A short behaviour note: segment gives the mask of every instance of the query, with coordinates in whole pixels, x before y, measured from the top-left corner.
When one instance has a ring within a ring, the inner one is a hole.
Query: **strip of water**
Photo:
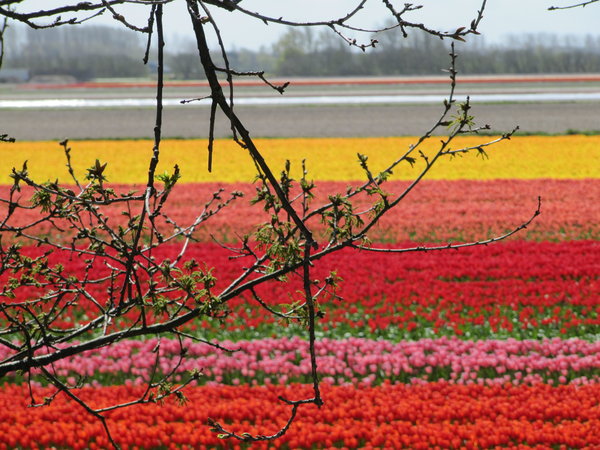
[[[321,96],[273,97],[240,97],[235,100],[236,105],[258,106],[263,105],[356,105],[379,104],[430,104],[441,103],[446,98],[441,95],[366,95],[362,96]],[[151,98],[118,98],[116,99],[22,99],[0,100],[0,108],[34,109],[69,108],[125,108],[152,107],[157,102]],[[500,103],[505,102],[518,103],[593,101],[600,101],[600,92],[585,92],[583,93],[533,93],[477,94],[470,96],[472,103]],[[168,98],[163,101],[164,106],[173,107],[206,106],[210,105],[210,98],[196,101],[183,105],[179,99]],[[467,96],[456,96],[456,101],[464,101]]]

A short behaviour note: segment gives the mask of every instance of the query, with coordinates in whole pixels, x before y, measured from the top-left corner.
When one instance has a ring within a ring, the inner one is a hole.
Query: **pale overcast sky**
[[[599,36],[598,26],[600,15],[600,5],[591,5],[584,9],[580,8],[560,11],[547,11],[547,6],[571,4],[574,0],[489,0],[480,29],[487,43],[500,42],[509,34],[546,33]],[[240,5],[249,10],[287,19],[310,20],[338,17],[358,3],[358,0],[242,0]],[[271,45],[285,30],[284,26],[268,25],[239,13],[232,13],[213,8],[215,17],[220,21],[223,37],[228,47],[257,49],[262,45]],[[482,0],[424,0],[415,4],[423,4],[423,9],[405,16],[406,20],[421,22],[430,27],[453,30],[461,26],[469,26]],[[165,6],[165,23],[172,41],[176,34],[184,38],[190,29],[184,0],[176,0]],[[391,16],[380,0],[369,0],[365,9],[354,19],[353,24],[371,27],[380,25]],[[148,6],[130,5],[117,8],[139,25],[145,25]],[[19,9],[49,8],[53,6],[79,2],[63,0],[24,0]],[[115,24],[108,13],[93,22],[104,24]],[[402,0],[392,2],[399,7],[404,4]]]

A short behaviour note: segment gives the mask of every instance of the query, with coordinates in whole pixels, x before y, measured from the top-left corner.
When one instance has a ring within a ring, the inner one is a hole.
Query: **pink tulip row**
[[[502,384],[509,382],[516,384],[536,384],[541,382],[585,384],[600,381],[600,342],[591,342],[579,339],[501,340],[466,341],[446,337],[437,339],[425,339],[395,343],[389,341],[349,338],[340,340],[324,339],[317,343],[318,365],[323,381],[332,384],[377,385],[384,381],[419,383],[443,379],[457,384]],[[228,353],[208,345],[187,340],[183,344],[187,351],[185,359],[177,369],[180,378],[185,372],[195,369],[203,371],[202,382],[213,384],[282,384],[294,381],[306,381],[310,372],[307,342],[298,337],[234,342],[220,342],[221,346],[238,351]],[[158,373],[168,373],[178,364],[181,351],[178,341],[166,339],[151,339],[146,341],[130,340],[58,362],[54,366],[58,374],[74,382],[77,376],[94,377],[94,384],[112,384],[129,380],[138,383],[143,382],[153,370],[158,358]]]

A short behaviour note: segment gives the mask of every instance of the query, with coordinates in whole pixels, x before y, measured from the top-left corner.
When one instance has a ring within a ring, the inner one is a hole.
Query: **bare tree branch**
[[[589,0],[581,2],[565,6],[552,6],[548,7],[548,10],[559,10],[576,8],[580,7],[584,7],[590,4],[596,3],[596,2],[600,1],[600,0]]]
[[[73,186],[61,186],[58,181],[39,183],[29,173],[27,163],[11,172],[13,184],[6,198],[0,198],[3,216],[0,223],[0,274],[8,277],[0,286],[0,345],[9,351],[0,364],[0,377],[20,371],[27,374],[32,402],[37,404],[32,379],[39,375],[57,389],[40,407],[63,392],[100,421],[112,445],[117,448],[103,413],[132,405],[158,402],[170,396],[185,402],[184,388],[201,376],[201,368],[179,383],[172,382],[186,357],[183,337],[229,352],[235,351],[185,327],[197,319],[224,320],[230,312],[228,302],[242,295],[251,296],[264,312],[282,320],[298,320],[306,329],[312,385],[312,397],[296,400],[280,398],[291,410],[287,420],[273,435],[234,433],[212,419],[211,428],[224,436],[246,442],[274,440],[288,432],[302,404],[323,405],[315,347],[321,298],[336,298],[334,274],[322,281],[314,280],[314,263],[345,248],[384,253],[423,252],[486,245],[505,239],[530,225],[540,213],[541,199],[532,217],[505,233],[489,239],[435,246],[378,248],[368,244],[368,235],[385,214],[399,205],[442,158],[471,153],[485,156],[489,146],[511,138],[512,132],[468,146],[454,148],[455,139],[465,134],[476,135],[490,126],[478,126],[471,114],[471,101],[456,102],[456,55],[452,46],[449,75],[450,92],[432,126],[408,148],[399,148],[381,173],[373,172],[365,155],[357,155],[365,177],[343,193],[332,193],[324,204],[313,205],[313,186],[303,161],[300,181],[292,180],[289,161],[277,178],[277,169],[268,164],[234,107],[236,77],[254,76],[282,95],[289,84],[272,84],[262,71],[244,72],[231,66],[222,32],[207,4],[265,22],[297,27],[326,27],[350,45],[364,50],[377,44],[376,40],[364,43],[344,34],[353,31],[364,33],[399,28],[405,36],[414,28],[443,39],[460,40],[477,33],[487,2],[483,0],[470,26],[444,32],[404,18],[422,6],[407,4],[398,9],[388,0],[381,0],[396,24],[380,30],[368,30],[351,24],[368,1],[361,0],[349,7],[347,12],[332,20],[299,22],[253,12],[242,7],[239,0],[186,0],[201,67],[208,79],[211,100],[208,147],[208,171],[212,170],[217,112],[222,111],[239,146],[247,151],[257,172],[256,197],[253,202],[271,218],[233,245],[218,244],[231,252],[231,258],[244,258],[244,265],[226,286],[218,285],[211,269],[188,257],[189,244],[197,239],[197,230],[223,209],[231,206],[243,195],[236,191],[226,194],[220,189],[207,199],[199,200],[194,217],[187,224],[169,215],[169,198],[181,175],[177,164],[170,173],[158,174],[163,128],[164,47],[163,6],[173,0],[97,0],[27,12],[17,10],[21,0],[0,0],[0,63],[3,52],[3,36],[10,19],[37,29],[81,23],[108,11],[117,23],[147,37],[144,61],[148,62],[151,48],[156,41],[157,70],[154,138],[143,192],[117,193],[106,181],[107,164],[96,159],[84,177],[76,176],[68,139],[60,143]],[[144,377],[145,387],[141,396],[93,409],[76,393],[80,383],[65,382],[52,365],[60,360],[138,337],[158,337],[153,366]],[[292,306],[272,307],[258,295],[256,287],[289,277],[302,284]],[[415,167],[415,178],[397,193],[383,190],[393,170],[405,163]],[[68,254],[85,262],[79,277],[70,276],[60,264],[51,264],[51,253]],[[147,26],[137,26],[118,11],[125,4],[145,5],[149,12]],[[165,368],[159,340],[163,335],[177,338],[179,354]],[[224,67],[217,67],[206,37],[214,32]],[[429,153],[421,150],[440,127],[448,131]],[[157,249],[167,243],[179,246],[171,259],[157,257]],[[311,220],[319,218],[328,235],[322,243],[317,241]],[[26,224],[15,219],[19,212],[40,213]],[[20,248],[27,243],[39,246],[39,252],[27,257]],[[369,200],[368,206],[359,209],[352,203],[361,195]],[[68,326],[58,326],[63,318],[76,317]],[[40,235],[36,230],[45,225],[53,232]],[[7,134],[1,134],[0,142],[14,141]],[[224,74],[228,91],[226,95],[221,84]],[[23,299],[23,290],[36,293]],[[122,220],[115,221],[115,207]],[[87,314],[74,314],[84,308]]]

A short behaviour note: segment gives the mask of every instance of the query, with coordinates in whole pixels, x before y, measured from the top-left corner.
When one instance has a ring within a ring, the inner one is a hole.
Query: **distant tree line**
[[[352,49],[340,39],[330,33],[316,35],[309,29],[292,29],[272,47],[273,64],[272,73],[283,76],[301,75],[306,76],[368,75],[374,76],[395,75],[416,75],[439,74],[448,56],[448,43],[425,33],[413,32],[412,39],[403,39],[399,31],[374,37],[380,41],[376,48],[363,53]],[[473,38],[469,42],[457,46],[457,69],[464,74],[539,73],[573,73],[600,72],[600,36],[588,36],[582,39],[567,36],[561,37],[550,34],[510,36],[504,44],[487,45],[483,39]]]
[[[412,39],[403,39],[399,32],[373,36],[379,41],[376,47],[363,53],[352,48],[337,36],[325,30],[319,32],[309,29],[291,29],[270,47],[255,51],[244,49],[229,51],[230,64],[238,70],[264,70],[272,76],[367,76],[439,74],[447,62],[448,44],[426,33],[413,32]],[[56,75],[68,75],[80,80],[121,77],[148,77],[154,72],[142,62],[145,43],[128,30],[104,26],[86,26],[73,29],[57,28],[41,32],[25,28],[13,29],[8,43],[4,68],[27,68],[31,76]],[[488,45],[483,39],[474,39],[458,47],[457,69],[464,74],[537,73],[579,73],[600,72],[600,35],[581,38],[543,34],[508,37],[505,43]],[[197,51],[191,42],[179,42],[174,51],[167,46],[168,74],[175,79],[198,79],[203,77],[199,70]]]
[[[136,77],[145,76],[149,73],[142,61],[144,51],[143,44],[137,36],[126,30],[114,27],[89,25],[84,27],[61,27],[44,30],[35,30],[27,27],[11,28],[11,32],[6,38],[6,54],[3,66],[7,68],[27,68],[32,76],[71,76],[79,80],[109,77]]]

